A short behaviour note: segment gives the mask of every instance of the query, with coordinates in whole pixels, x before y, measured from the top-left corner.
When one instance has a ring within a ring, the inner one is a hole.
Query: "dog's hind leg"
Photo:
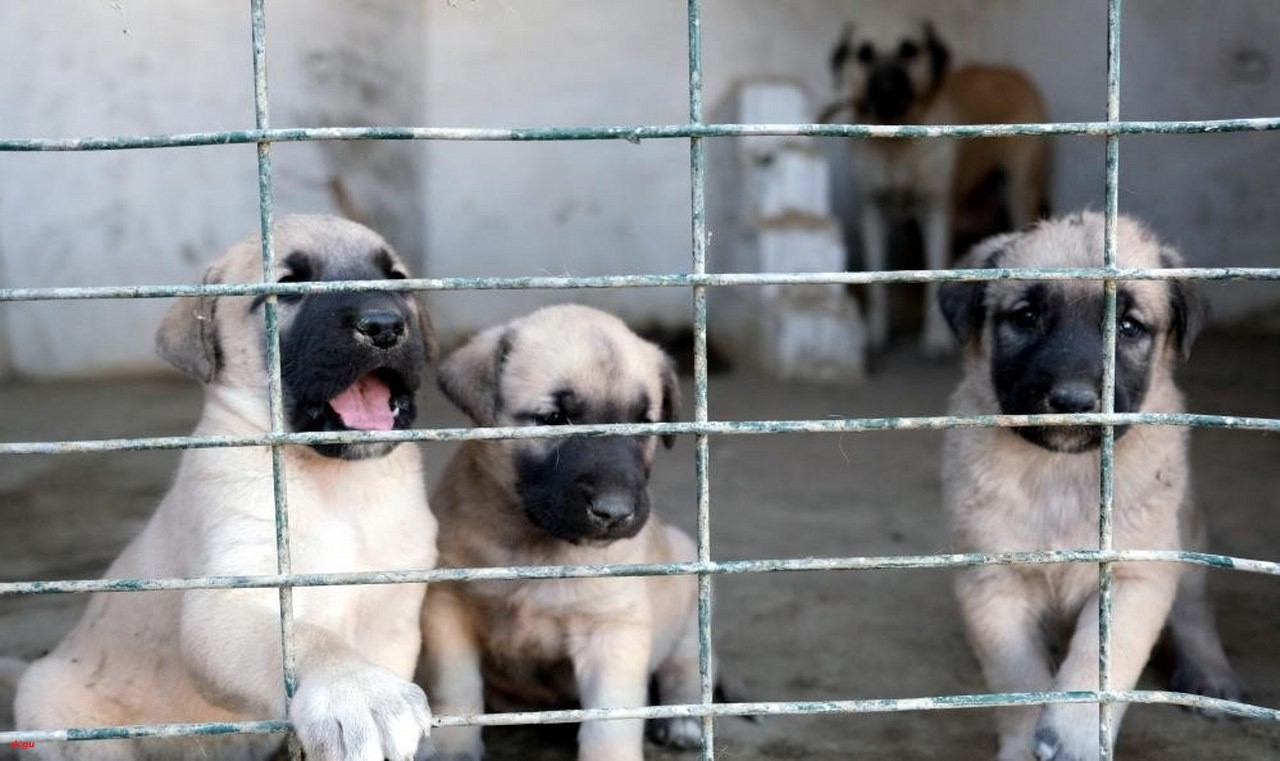
[[[1048,146],[1044,138],[1036,137],[1008,138],[1010,158],[1005,165],[1007,177],[1007,206],[1011,231],[1020,231],[1037,219],[1047,215],[1050,211],[1048,199],[1049,161]]]
[[[655,703],[666,705],[697,704],[701,702],[701,688],[697,615],[690,615],[673,651],[656,669],[653,678],[656,695]],[[673,717],[650,720],[647,725],[647,733],[650,739],[657,744],[675,748],[687,749],[700,747],[702,743],[701,721],[695,717]]]
[[[1181,578],[1168,625],[1175,656],[1175,668],[1171,685],[1174,690],[1230,700],[1242,700],[1243,691],[1224,651],[1217,629],[1207,589],[1207,568],[1198,565],[1186,568]]]
[[[864,271],[873,272],[883,271],[887,267],[889,230],[885,210],[880,199],[868,198],[863,201],[860,219],[860,235]],[[869,284],[867,291],[867,306],[865,311],[868,335],[868,346],[875,351],[883,350],[887,346],[889,334],[889,310],[887,285],[882,282]]]
[[[950,262],[951,216],[946,198],[934,198],[927,203],[922,217],[922,234],[926,268],[931,271],[945,270]],[[944,357],[953,354],[957,347],[953,335],[939,306],[937,297],[940,283],[933,281],[926,283],[924,325],[921,338],[921,349],[926,357]]]

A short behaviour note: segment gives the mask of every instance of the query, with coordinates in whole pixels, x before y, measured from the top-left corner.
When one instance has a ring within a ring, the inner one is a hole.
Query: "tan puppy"
[[[970,207],[988,205],[987,196],[998,195],[1008,224],[1002,229],[1020,229],[1045,211],[1049,162],[1048,141],[1040,136],[983,139],[870,139],[857,141],[853,151],[855,177],[861,202],[859,225],[865,270],[879,271],[887,268],[891,230],[897,219],[912,217],[920,223],[926,269],[944,269],[951,261],[952,246]],[[876,20],[847,26],[830,59],[841,98],[823,114],[824,121],[842,114],[853,122],[870,125],[1031,123],[1047,121],[1046,108],[1034,84],[1023,73],[1008,67],[969,65],[952,71],[949,50],[930,24],[915,22],[885,14]],[[945,322],[935,309],[936,283],[927,284],[922,350],[932,356],[951,354],[955,348]],[[887,344],[889,325],[886,285],[877,283],[869,289],[868,328],[871,347],[881,349]]]
[[[951,402],[952,414],[1097,413],[1101,408],[1103,290],[1101,283],[1082,281],[949,282],[941,290],[941,308],[964,346],[964,377]],[[1098,547],[1099,427],[1046,427],[953,429],[947,432],[943,471],[944,499],[957,549],[970,553],[1092,548]],[[997,691],[1089,690],[1098,688],[1098,569],[1095,565],[989,566],[964,569],[956,585],[969,637],[990,689]],[[1131,563],[1114,566],[1111,688],[1132,690],[1167,617],[1178,658],[1175,688],[1238,699],[1240,692],[1219,640],[1205,592],[1203,568],[1177,564]],[[1198,545],[1203,530],[1190,498],[1186,429],[1163,426],[1117,427],[1114,470],[1114,548],[1171,550]],[[1118,285],[1115,412],[1177,413],[1185,408],[1172,378],[1176,363],[1187,354],[1205,315],[1191,284],[1178,281],[1126,281]],[[1091,703],[1003,709],[999,716],[1000,761],[1083,761],[1097,758],[1099,708]],[[1000,235],[978,246],[964,261],[964,267],[1101,267],[1104,218],[1084,213],[1039,223],[1025,233]],[[1182,259],[1134,219],[1120,217],[1117,250],[1120,267],[1182,267]],[[1046,632],[1066,632],[1064,658],[1055,666]]]
[[[699,701],[696,581],[690,576],[662,577],[484,582],[432,585],[423,610],[424,651],[421,674],[438,713],[477,713],[497,701],[526,707],[579,701],[586,708],[647,706],[651,677],[661,704]],[[450,462],[432,501],[440,523],[441,565],[450,567],[671,562],[696,560],[695,544],[676,528],[663,526],[650,510],[647,482],[657,443],[652,436],[466,442]],[[581,305],[552,306],[481,333],[442,362],[439,378],[442,391],[479,425],[499,426],[657,422],[675,420],[677,389],[671,361],[658,347],[637,337],[618,318]],[[641,761],[642,721],[585,722],[578,735],[581,761]],[[474,761],[484,755],[479,727],[440,728],[432,738],[441,759]],[[698,720],[682,718],[653,723],[653,739],[683,748],[697,745],[701,738]]]
[[[94,594],[81,621],[53,652],[29,667],[19,686],[15,712],[20,729],[285,718],[278,594],[275,589],[200,590]],[[297,686],[291,717],[309,761],[411,758],[430,725],[423,691],[410,681],[420,644],[418,621],[423,584],[297,588],[293,593]],[[290,431],[408,428],[414,423],[414,391],[435,349],[431,324],[414,298],[399,293],[364,293],[279,297],[285,423]],[[356,572],[433,566],[435,523],[426,505],[419,452],[414,446],[376,443],[286,447],[283,453],[294,573]],[[268,447],[195,449],[184,452],[173,486],[143,530],[107,570],[107,578],[275,574],[277,570],[271,455]],[[269,430],[263,297],[207,297],[177,299],[156,337],[162,357],[205,384],[205,406],[195,435],[245,436]],[[273,231],[279,257],[275,278],[284,281],[404,278],[406,270],[384,240],[360,225],[332,217],[296,216],[280,219]],[[108,759],[258,759],[270,757],[282,741],[278,735],[227,735],[187,738],[37,744],[41,758]],[[262,275],[259,241],[254,238],[234,246],[206,271],[206,283],[260,282]]]

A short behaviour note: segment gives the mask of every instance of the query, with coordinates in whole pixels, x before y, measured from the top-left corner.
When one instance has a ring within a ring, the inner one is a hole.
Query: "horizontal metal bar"
[[[409,127],[400,126],[283,128],[136,136],[96,136],[72,138],[13,138],[0,140],[0,151],[23,152],[46,151],[93,151],[312,141],[388,140],[497,141],[625,140],[636,144],[644,140],[719,137],[787,136],[862,138],[972,138],[1029,135],[1063,135],[1096,136],[1154,134],[1193,134],[1270,131],[1280,129],[1280,116],[1207,120],[1163,121],[1088,121],[1041,123],[941,125],[879,125],[815,123],[780,124],[693,124],[525,127],[521,128]]]
[[[376,280],[269,283],[14,288],[0,289],[0,302],[95,299],[164,298],[208,295],[219,296],[300,295],[342,292],[392,292],[427,291],[639,288],[658,287],[794,285],[896,283],[1008,280],[1189,280],[1226,281],[1247,280],[1280,281],[1280,268],[1220,267],[1214,268],[1125,269],[1111,271],[1101,268],[1008,268],[957,270],[909,270],[862,272],[655,274],[648,275],[418,278],[390,281]]]
[[[133,578],[14,582],[0,583],[0,597],[43,594],[160,591],[199,589],[266,588],[408,583],[429,583],[510,580],[691,575],[700,574],[732,575],[754,573],[931,569],[999,565],[1043,565],[1061,563],[1140,562],[1173,562],[1268,575],[1280,576],[1280,562],[1243,558],[1186,550],[1108,550],[1083,549],[1026,552],[949,554],[741,560],[647,564],[548,566],[520,566],[481,568],[447,568],[324,574],[221,575],[184,578]]]
[[[579,709],[433,717],[434,726],[456,726],[465,725],[496,726],[582,722],[596,720],[644,719],[695,716],[733,717],[740,716],[894,713],[916,711],[971,709],[985,709],[1015,706],[1080,703],[1137,703],[1175,705],[1204,709],[1231,715],[1269,721],[1280,721],[1280,710],[1239,702],[1169,691],[1133,691],[1052,691],[1029,693],[1002,693],[938,696],[934,697],[839,700],[823,701],[749,702],[652,706],[630,709]]]
[[[812,701],[769,701],[648,706],[636,708],[586,709],[432,716],[432,727],[538,725],[589,721],[711,716],[716,717],[896,713],[916,711],[988,709],[1015,706],[1058,704],[1111,703],[1176,705],[1245,718],[1275,722],[1280,721],[1280,710],[1251,704],[1171,691],[1134,690],[1126,691],[1060,691],[951,695],[930,697]],[[288,732],[289,723],[280,721],[261,721],[122,726],[0,732],[0,745],[23,742],[76,741],[158,737],[201,736],[241,733],[263,734]]]
[[[304,445],[362,442],[413,442],[623,436],[686,435],[757,435],[814,433],[850,433],[939,430],[963,428],[1098,425],[1157,425],[1239,430],[1280,431],[1280,419],[1270,418],[1185,413],[1067,413],[1034,415],[958,415],[919,417],[839,418],[812,420],[768,420],[576,425],[437,428],[388,431],[307,432],[229,436],[170,436],[71,441],[20,442],[0,443],[0,455],[65,454],[116,451],[136,451],[265,446],[288,444]]]
[[[290,725],[288,721],[267,720],[262,721],[192,723],[172,723],[164,724],[74,728],[47,730],[0,731],[0,747],[20,742],[79,741],[142,738],[167,738],[187,736],[205,736],[231,734],[276,734],[290,731]]]

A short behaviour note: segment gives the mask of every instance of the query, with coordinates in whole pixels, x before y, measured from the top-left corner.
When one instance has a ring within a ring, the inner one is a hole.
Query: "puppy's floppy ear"
[[[939,86],[949,70],[951,55],[950,49],[942,41],[938,36],[932,22],[926,21],[924,25],[924,33],[925,45],[929,55],[931,75],[934,87]]]
[[[512,330],[506,326],[496,326],[481,332],[447,357],[439,367],[437,377],[438,386],[448,399],[480,425],[493,425],[502,406],[500,379],[506,358],[511,348]]]
[[[414,294],[412,298],[417,312],[419,328],[424,346],[426,363],[434,364],[439,357],[439,349],[437,337],[424,300],[420,294]]]
[[[216,323],[217,297],[210,295],[179,297],[167,313],[156,335],[155,345],[158,355],[173,366],[204,383],[210,383],[222,367],[223,357]],[[202,284],[218,284],[223,282],[224,275],[221,265],[215,264],[207,269],[202,280]]]
[[[841,84],[843,68],[851,53],[853,24],[847,21],[842,30],[841,36],[832,51],[830,58],[830,65],[834,82],[837,88]]]
[[[1192,344],[1210,318],[1210,306],[1194,282],[1182,280],[1168,280],[1171,315],[1171,328],[1175,345],[1181,358],[1185,360],[1189,358]],[[1174,268],[1184,266],[1181,257],[1171,250],[1166,249],[1161,251],[1159,258],[1161,268]]]
[[[987,281],[950,281],[941,284],[938,290],[938,305],[951,329],[962,344],[967,344],[980,332],[985,319]],[[999,261],[1005,249],[1018,235],[1010,233],[992,237],[976,245],[959,263],[960,269],[985,269],[999,266]]]
[[[670,357],[664,357],[661,373],[662,377],[661,423],[675,422],[678,418],[680,403],[680,393],[673,362]],[[664,434],[661,438],[664,447],[669,449],[674,446],[676,438],[674,434]]]

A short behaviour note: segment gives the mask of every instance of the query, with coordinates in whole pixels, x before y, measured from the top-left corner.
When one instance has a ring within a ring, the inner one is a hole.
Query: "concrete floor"
[[[769,574],[720,578],[716,587],[715,628],[725,673],[749,700],[802,700],[919,696],[981,692],[984,686],[963,641],[948,571],[905,570],[893,572]],[[713,555],[721,559],[926,553],[949,550],[939,507],[938,432],[850,435],[736,436],[712,440]],[[94,578],[147,517],[171,479],[177,453],[147,452],[0,458],[0,509],[6,549],[0,556],[0,580]],[[776,717],[758,726],[733,718],[717,724],[717,757],[737,761],[772,759],[990,759],[994,752],[993,720],[989,712],[975,710],[851,716]],[[0,441],[22,441],[187,433],[198,412],[198,393],[192,384],[164,380],[0,385]],[[958,373],[952,364],[925,364],[905,349],[887,357],[877,377],[857,388],[781,385],[741,375],[715,375],[711,382],[711,416],[718,419],[813,418],[836,416],[941,414]],[[1192,436],[1196,490],[1214,525],[1213,551],[1272,560],[1280,558],[1280,435],[1202,430]],[[1280,342],[1275,335],[1216,334],[1203,339],[1183,377],[1193,411],[1280,417]],[[1116,757],[1129,761],[1280,759],[1280,725],[1257,722],[1209,722],[1177,708],[1137,706],[1127,715]],[[1280,708],[1280,578],[1218,572],[1213,578],[1224,641],[1255,702]],[[55,644],[80,612],[83,596],[0,597],[0,655],[35,658]],[[695,501],[691,440],[660,456],[654,475],[655,504],[672,522],[692,527]],[[487,735],[494,761],[559,761],[574,758],[571,728],[494,730]],[[422,417],[427,425],[457,425],[461,418],[433,393]],[[451,446],[426,445],[431,477],[439,473]],[[1157,656],[1143,684],[1160,686],[1168,668]],[[651,758],[690,758],[653,751]],[[11,726],[0,710],[0,728]]]

